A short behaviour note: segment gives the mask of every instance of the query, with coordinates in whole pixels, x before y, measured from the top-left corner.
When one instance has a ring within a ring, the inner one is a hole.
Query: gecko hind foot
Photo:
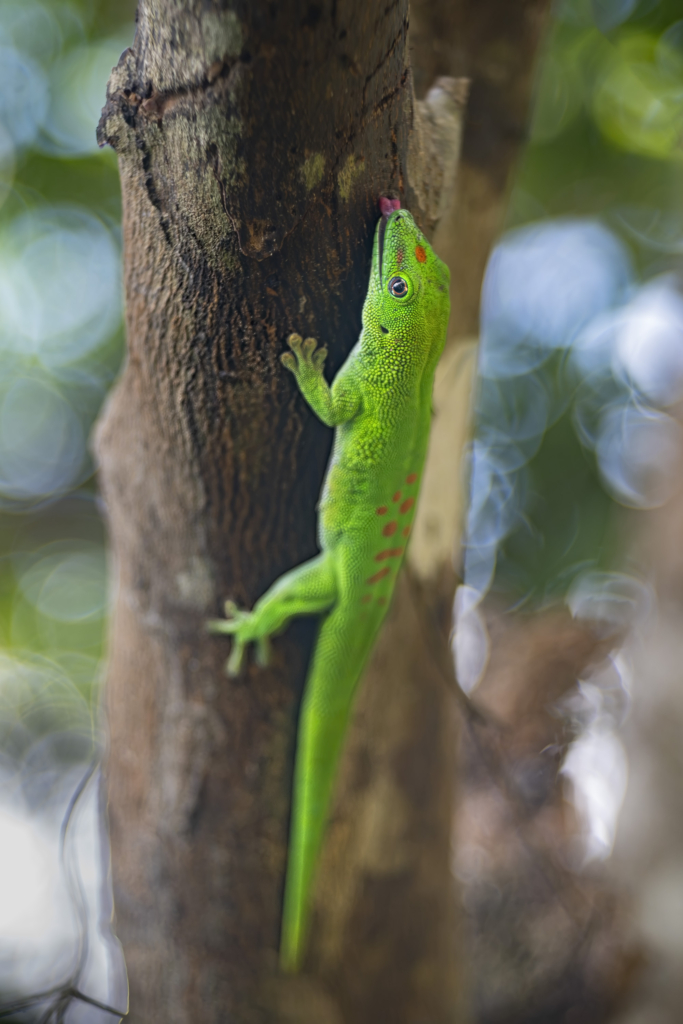
[[[253,623],[254,613],[241,610],[233,601],[229,600],[225,602],[226,619],[210,620],[206,623],[206,630],[211,633],[233,636],[233,642],[231,654],[226,664],[226,673],[231,677],[235,677],[241,674],[243,668],[246,645],[252,642],[256,644],[256,662],[261,667],[267,667],[270,661],[271,650],[269,636],[252,635],[249,626]]]
[[[264,668],[268,666],[270,662],[270,644],[269,637],[257,638],[253,641],[247,640],[241,640],[238,636],[234,636],[231,654],[226,663],[226,672],[228,676],[233,678],[241,675],[243,669],[246,647],[249,642],[254,642],[256,646],[256,662],[259,667]]]
[[[232,635],[238,632],[245,622],[251,615],[251,613],[240,610],[232,600],[227,600],[224,606],[226,619],[215,619],[207,621],[206,626],[207,631],[212,633]]]

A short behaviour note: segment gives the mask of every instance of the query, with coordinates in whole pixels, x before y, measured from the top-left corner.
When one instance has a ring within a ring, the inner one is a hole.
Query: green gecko
[[[226,601],[226,619],[209,622],[210,631],[233,635],[233,647],[227,668],[231,676],[240,673],[246,644],[256,643],[258,663],[267,664],[269,637],[280,634],[293,616],[318,615],[323,617],[312,657],[301,708],[294,775],[293,804],[280,948],[281,969],[290,972],[299,971],[305,954],[312,890],[338,763],[357,683],[385,616],[408,541],[428,443],[434,372],[445,342],[449,308],[449,269],[435,254],[410,215],[396,200],[382,199],[360,337],[330,388],[322,372],[328,350],[293,333],[287,341],[292,351],[281,355],[283,365],[293,373],[303,396],[323,423],[337,429],[319,506],[319,555],[281,576],[248,613]]]

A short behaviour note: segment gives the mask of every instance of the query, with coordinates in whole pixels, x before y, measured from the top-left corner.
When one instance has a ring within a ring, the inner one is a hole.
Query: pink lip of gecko
[[[396,199],[392,199],[385,197],[379,197],[379,206],[380,212],[383,217],[389,216],[393,212],[401,208],[400,200]]]

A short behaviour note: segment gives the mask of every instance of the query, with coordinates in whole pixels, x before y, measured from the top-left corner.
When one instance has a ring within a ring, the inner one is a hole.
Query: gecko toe
[[[218,619],[220,620],[210,620],[204,624],[207,632],[214,634],[223,634],[232,635],[238,628],[238,624],[232,620]]]
[[[247,619],[252,613],[241,609],[233,600],[226,600],[224,607],[226,618],[240,623]]]
[[[226,664],[226,672],[229,677],[233,678],[239,676],[242,671],[244,657],[245,647],[244,643],[237,638],[233,644],[233,648],[229,658]]]
[[[261,667],[267,667],[270,662],[270,654],[271,650],[269,638],[267,637],[262,637],[256,641],[256,656],[257,664]]]
[[[224,606],[226,618],[210,620],[206,623],[205,627],[208,632],[213,634],[234,635],[241,629],[245,622],[250,617],[251,613],[240,610],[238,606],[231,600],[227,600]]]
[[[319,349],[313,354],[312,359],[313,364],[316,368],[321,369],[326,359],[328,353],[327,349],[323,347]]]

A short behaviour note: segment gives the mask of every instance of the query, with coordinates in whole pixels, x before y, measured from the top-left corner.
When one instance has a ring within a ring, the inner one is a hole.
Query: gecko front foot
[[[281,362],[289,370],[294,373],[297,378],[309,379],[322,376],[324,363],[328,353],[326,347],[317,347],[317,341],[313,338],[302,339],[300,335],[292,333],[287,340],[288,345],[292,349],[292,353],[285,353],[281,355]]]
[[[226,619],[210,620],[206,625],[207,630],[212,633],[232,635],[233,639],[232,651],[226,665],[227,676],[234,677],[240,675],[242,670],[246,645],[251,642],[256,643],[256,659],[259,666],[266,667],[270,659],[270,644],[268,635],[258,635],[255,626],[255,617],[254,612],[242,611],[233,601],[227,600],[225,604]]]

